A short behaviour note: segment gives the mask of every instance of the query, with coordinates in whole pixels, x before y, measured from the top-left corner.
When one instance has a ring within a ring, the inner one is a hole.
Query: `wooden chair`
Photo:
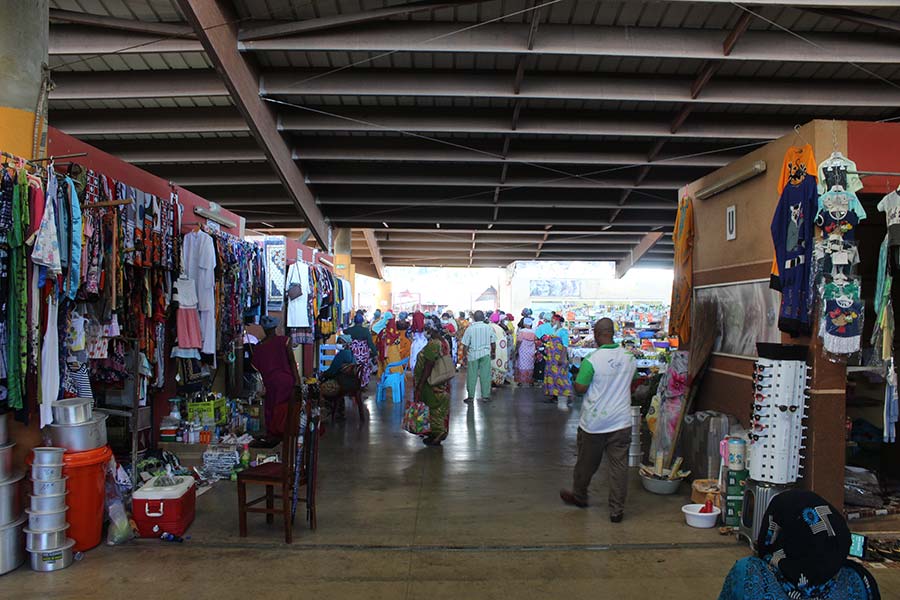
[[[311,437],[318,435],[318,428],[311,428],[311,415],[309,403],[303,407],[301,387],[297,386],[289,405],[284,437],[282,441],[281,462],[264,464],[241,471],[237,476],[239,521],[239,537],[247,537],[247,513],[262,513],[266,515],[266,523],[273,524],[275,515],[281,514],[284,522],[285,543],[292,543],[293,535],[292,496],[301,411],[305,411],[307,418],[307,425],[304,435],[301,470],[299,484],[300,489],[307,488],[307,494],[299,497],[298,502],[307,503],[307,496],[311,530],[316,530],[315,475],[310,482],[306,467],[309,463],[310,452],[316,452],[317,444]],[[265,495],[250,501],[247,500],[247,484],[265,485]],[[275,500],[280,500],[280,506],[276,508]],[[265,501],[265,508],[256,506]],[[275,494],[276,487],[280,489],[280,495]]]

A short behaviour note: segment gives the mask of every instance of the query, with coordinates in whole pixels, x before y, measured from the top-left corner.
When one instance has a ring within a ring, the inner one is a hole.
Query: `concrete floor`
[[[369,398],[370,420],[361,425],[351,409],[347,423],[330,430],[322,441],[318,531],[309,532],[299,512],[294,545],[284,546],[280,524],[267,526],[262,515],[250,516],[250,536],[238,538],[234,484],[222,481],[198,500],[197,517],[183,545],[144,539],[121,547],[98,547],[69,569],[51,574],[31,573],[26,567],[0,578],[0,598],[134,598],[155,597],[209,599],[244,598],[260,592],[268,598],[432,598],[437,599],[626,598],[715,599],[732,562],[746,555],[747,547],[712,530],[695,530],[684,525],[680,510],[690,490],[684,485],[680,496],[658,497],[643,491],[634,474],[624,522],[613,526],[608,519],[603,467],[592,485],[594,505],[585,511],[564,506],[558,499],[558,488],[570,485],[579,408],[544,404],[537,388],[506,388],[494,394],[494,403],[465,405],[460,380],[454,391],[450,437],[440,449],[424,447],[418,439],[400,430],[401,404],[376,405]],[[900,597],[900,571],[877,571],[884,597]]]

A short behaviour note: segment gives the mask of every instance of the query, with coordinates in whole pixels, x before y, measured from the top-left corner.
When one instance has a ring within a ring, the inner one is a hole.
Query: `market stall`
[[[735,416],[743,427],[749,467],[747,493],[765,500],[771,492],[798,486],[815,491],[851,515],[861,512],[851,504],[861,501],[892,503],[888,484],[895,475],[894,425],[896,417],[895,373],[893,363],[893,291],[890,275],[894,266],[894,243],[890,232],[900,176],[900,125],[816,120],[683,188],[679,216],[688,215],[680,237],[676,228],[676,269],[672,327],[692,350],[700,314],[712,307],[719,328],[707,373],[693,407]],[[781,374],[784,360],[795,360],[806,370],[796,395],[776,398],[768,389],[768,369]],[[784,453],[784,464],[800,466],[797,471],[765,471],[765,458],[775,449]],[[796,424],[774,432],[772,419],[795,417]],[[782,434],[802,427],[803,447]],[[870,467],[871,473],[845,472],[846,463]],[[744,503],[744,520],[754,522]]]

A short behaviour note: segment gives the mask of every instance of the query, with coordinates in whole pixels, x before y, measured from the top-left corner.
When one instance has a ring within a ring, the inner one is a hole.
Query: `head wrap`
[[[413,332],[420,332],[424,331],[426,318],[425,320],[425,314],[420,311],[415,311],[412,316],[412,323],[410,329]]]
[[[495,312],[491,314],[490,319],[491,323],[497,324],[500,320],[500,314],[499,312]]]
[[[401,311],[398,316],[398,320],[402,321],[407,319],[409,315],[409,313],[405,311]]]
[[[277,327],[280,323],[280,319],[276,317],[268,315],[261,316],[260,323],[261,327],[265,330],[273,329]]]
[[[507,313],[506,316],[506,320],[510,321],[514,321],[514,317],[511,313]]]
[[[352,339],[350,335],[344,334],[342,334],[337,337],[338,342],[344,344],[348,344],[352,343]]]
[[[385,328],[389,321],[393,320],[394,317],[392,311],[386,311],[383,315],[380,321],[376,322],[372,327],[372,331],[377,334],[381,333]]]
[[[357,313],[354,318],[354,323],[358,325],[360,325],[364,323],[365,319],[364,315],[361,313]]]
[[[789,490],[772,499],[765,513],[757,542],[758,555],[778,572],[779,578],[791,585],[806,589],[825,584],[835,576],[844,564],[851,545],[850,531],[840,511],[816,494],[805,490]]]
[[[529,327],[530,328],[533,324],[533,319],[529,317],[525,317],[522,322],[525,327]]]
[[[523,317],[531,317],[533,313],[532,314],[532,309],[528,308],[524,308],[521,314],[522,314]]]

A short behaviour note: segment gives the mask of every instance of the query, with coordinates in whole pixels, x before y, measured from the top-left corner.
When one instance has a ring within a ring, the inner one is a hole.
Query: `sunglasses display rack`
[[[790,360],[775,360],[762,358],[755,362],[753,380],[753,400],[749,455],[750,459],[750,477],[757,482],[780,484],[794,483],[799,479],[803,454],[806,428],[803,424],[807,408],[808,368],[804,361]]]

